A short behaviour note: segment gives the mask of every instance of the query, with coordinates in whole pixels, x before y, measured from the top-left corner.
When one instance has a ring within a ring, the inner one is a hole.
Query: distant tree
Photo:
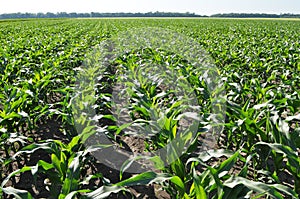
[[[299,18],[300,16],[299,14],[279,14],[281,15],[274,14],[256,13],[228,13],[224,14],[215,14],[210,16],[213,17],[230,18],[286,18],[290,17]]]
[[[44,15],[46,15],[46,18],[56,18],[58,16],[56,14],[49,12],[48,12]]]
[[[138,13],[100,13],[96,12],[86,13],[74,13],[76,12],[69,13],[63,12],[53,13],[49,12],[45,13],[18,13],[0,14],[0,19],[7,19],[28,18],[78,18],[78,17],[82,18],[99,17],[97,18],[106,17],[209,17],[207,16],[200,15],[193,13],[187,12],[183,13],[171,12],[160,12],[156,12]],[[291,14],[289,13],[277,15],[278,14],[252,13],[227,13],[223,14],[215,14],[210,16],[210,17],[233,18],[300,18],[300,14]]]

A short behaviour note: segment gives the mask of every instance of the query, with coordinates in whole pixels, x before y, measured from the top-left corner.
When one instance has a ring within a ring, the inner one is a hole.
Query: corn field
[[[0,198],[57,198],[61,199],[84,198],[194,198],[198,199],[269,198],[299,198],[300,192],[300,20],[228,19],[154,19],[56,19],[4,20],[0,22]]]

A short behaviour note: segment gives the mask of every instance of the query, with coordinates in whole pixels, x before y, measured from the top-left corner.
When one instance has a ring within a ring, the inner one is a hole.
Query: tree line
[[[262,14],[252,13],[236,13],[216,14],[209,16],[186,12],[187,13],[169,12],[158,12],[136,13],[101,13],[97,12],[85,13],[78,13],[74,12],[70,13],[63,12],[53,13],[49,12],[45,13],[22,13],[17,13],[0,14],[0,19],[7,19],[30,18],[95,18],[118,17],[209,17],[232,18],[300,18],[300,14],[288,14],[290,13],[284,14],[268,14],[260,13]]]
[[[300,18],[300,14],[292,14],[288,13],[284,14],[274,14],[256,13],[228,13],[224,14],[216,14],[209,16],[212,17],[230,18]]]
[[[96,18],[117,17],[206,17],[208,16],[204,16],[193,13],[185,12],[187,13],[167,12],[158,12],[138,13],[100,13],[96,12],[86,13],[76,13],[74,12],[70,13],[62,12],[54,13],[49,12],[45,13],[16,13],[2,14],[0,15],[0,19],[6,19],[27,18],[91,18],[96,17]]]

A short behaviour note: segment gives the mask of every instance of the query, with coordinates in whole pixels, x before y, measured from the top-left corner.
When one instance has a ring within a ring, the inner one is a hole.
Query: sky
[[[0,0],[0,14],[6,13],[25,12],[35,13],[42,12],[44,13],[49,12],[57,13],[55,12],[153,12],[157,11],[168,12],[189,12],[204,15],[208,15],[220,13],[273,13],[271,14],[289,13],[300,14],[300,0]]]

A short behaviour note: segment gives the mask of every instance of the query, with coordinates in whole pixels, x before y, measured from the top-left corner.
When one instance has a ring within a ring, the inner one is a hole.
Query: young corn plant
[[[7,182],[19,174],[30,171],[35,180],[41,174],[45,175],[44,185],[53,198],[66,198],[70,194],[74,195],[85,184],[92,178],[101,178],[101,175],[97,174],[90,176],[82,176],[84,170],[86,165],[92,164],[93,159],[88,155],[93,151],[101,149],[101,147],[94,146],[85,149],[81,140],[82,136],[75,136],[67,145],[57,140],[47,140],[43,143],[37,144],[32,144],[25,147],[13,156],[15,158],[24,154],[32,154],[38,150],[46,151],[50,156],[50,162],[39,160],[35,166],[25,166],[13,172],[2,181],[1,188],[6,195],[12,195],[17,198],[34,198],[31,194],[25,190],[21,190],[11,187],[6,186]],[[79,192],[89,192],[89,190],[82,190]]]

